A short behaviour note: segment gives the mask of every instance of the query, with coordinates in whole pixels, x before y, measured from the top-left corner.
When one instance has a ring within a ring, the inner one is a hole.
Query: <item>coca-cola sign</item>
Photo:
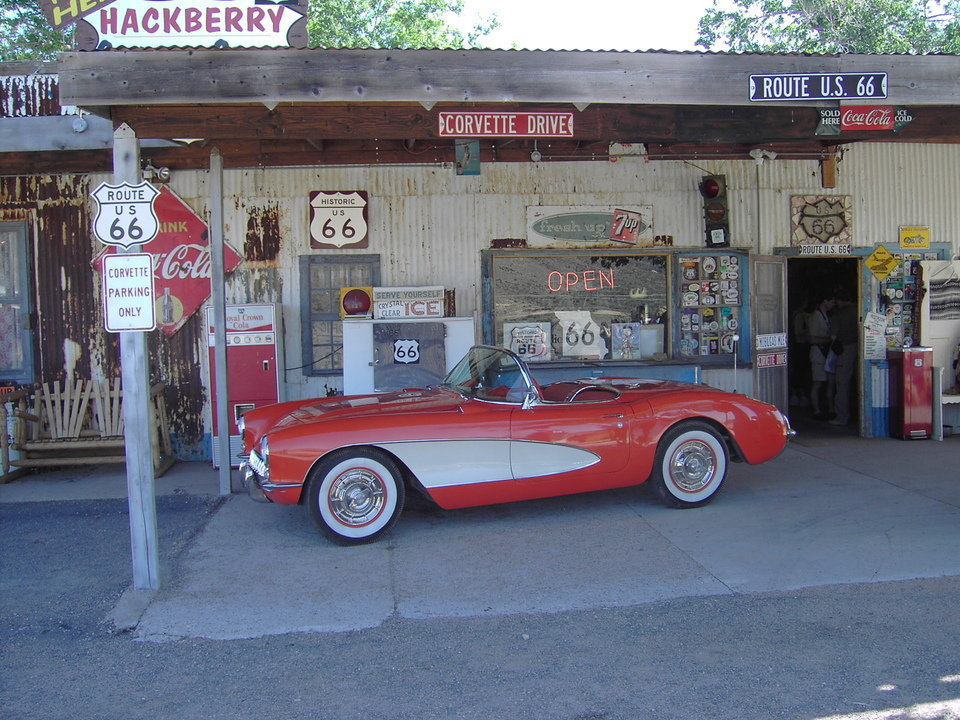
[[[894,126],[894,108],[890,106],[842,106],[840,110],[840,123],[841,131],[872,130],[892,130]]]
[[[183,200],[163,185],[154,203],[159,222],[159,231],[152,241],[143,245],[143,251],[152,254],[155,282],[157,327],[167,335],[172,335],[204,304],[211,294],[211,256],[207,226]],[[239,265],[242,258],[232,247],[224,244],[224,269],[228,274]],[[117,250],[113,247],[109,247],[93,261],[102,273],[102,257]]]

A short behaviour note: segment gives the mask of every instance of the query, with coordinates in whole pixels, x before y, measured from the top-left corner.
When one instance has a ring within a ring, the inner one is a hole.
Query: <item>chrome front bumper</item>
[[[259,502],[270,502],[261,485],[262,480],[250,466],[247,462],[241,464],[240,469],[243,485],[249,496],[253,500]]]
[[[264,491],[264,487],[269,488],[269,468],[254,449],[240,467],[240,470],[243,484],[250,498],[258,502],[270,502],[269,498]]]

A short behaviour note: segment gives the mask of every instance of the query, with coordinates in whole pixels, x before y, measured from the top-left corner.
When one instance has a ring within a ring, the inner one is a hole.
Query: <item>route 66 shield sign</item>
[[[310,235],[312,248],[368,248],[368,196],[366,191],[315,191],[310,193]]]
[[[394,341],[394,363],[408,364],[419,363],[420,359],[420,342],[416,339],[398,339]]]
[[[148,242],[156,236],[159,230],[159,222],[153,203],[160,192],[151,184],[143,180],[138,186],[125,182],[119,185],[110,185],[103,183],[90,194],[99,203],[94,223],[94,234],[102,243],[126,248]]]

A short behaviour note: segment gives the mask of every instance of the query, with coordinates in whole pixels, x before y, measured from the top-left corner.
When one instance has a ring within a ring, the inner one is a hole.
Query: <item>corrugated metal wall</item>
[[[819,164],[813,160],[777,159],[762,162],[703,160],[677,161],[561,162],[484,165],[480,176],[457,176],[452,167],[435,165],[227,170],[224,178],[225,238],[246,260],[227,280],[227,302],[280,302],[283,309],[287,368],[301,367],[299,256],[332,252],[378,253],[381,257],[383,285],[442,285],[455,291],[459,316],[480,314],[480,252],[496,240],[525,238],[527,205],[652,205],[655,234],[673,235],[675,248],[703,248],[699,179],[706,174],[725,174],[728,179],[733,245],[766,255],[789,245],[789,200],[795,194],[850,195],[853,209],[853,243],[859,247],[896,240],[899,225],[930,225],[936,242],[960,243],[960,215],[956,211],[956,168],[960,166],[960,146],[905,144],[861,144],[847,149],[840,158],[837,188],[822,190]],[[90,236],[88,190],[110,176],[39,183],[27,208],[17,197],[27,194],[15,179],[6,179],[0,199],[0,216],[25,213],[34,219],[36,277],[40,280],[41,346],[45,374],[72,366],[95,373],[114,372],[114,343],[103,335],[99,303],[99,282],[88,265],[98,245]],[[157,358],[156,376],[168,383],[173,427],[186,450],[199,448],[210,418],[205,396],[207,360],[202,313],[198,314],[171,339],[159,336],[151,341]],[[368,251],[331,251],[310,249],[308,195],[313,190],[367,190],[370,199]],[[209,206],[206,172],[173,169],[170,186],[203,218]],[[326,379],[305,377],[297,368],[286,372],[288,398],[322,394]],[[743,370],[736,381],[741,391],[752,384]],[[67,207],[72,214],[69,220],[55,220]]]

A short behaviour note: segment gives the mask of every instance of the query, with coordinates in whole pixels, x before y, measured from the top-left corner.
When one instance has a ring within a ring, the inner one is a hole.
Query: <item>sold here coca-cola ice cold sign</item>
[[[153,204],[159,223],[158,231],[152,241],[142,245],[143,251],[151,254],[153,258],[154,285],[156,294],[156,325],[167,335],[174,335],[211,295],[211,256],[207,226],[183,200],[166,187],[162,185]],[[232,247],[224,244],[224,270],[228,273],[236,269],[242,258]],[[116,247],[108,247],[93,262],[102,275],[104,256],[116,252]]]

